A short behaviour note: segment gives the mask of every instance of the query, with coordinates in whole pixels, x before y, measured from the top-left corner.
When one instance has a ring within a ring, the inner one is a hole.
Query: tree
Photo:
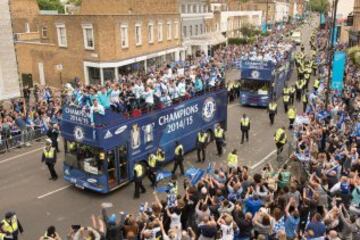
[[[358,66],[360,66],[360,47],[358,46],[354,46],[356,47],[349,48],[347,51],[349,57],[353,62],[355,64]]]
[[[64,7],[61,3],[60,0],[37,0],[40,10],[56,10],[60,13],[64,13]]]
[[[324,13],[328,11],[329,7],[330,7],[329,2],[328,0],[310,0],[310,6],[312,11],[321,12],[319,13]]]

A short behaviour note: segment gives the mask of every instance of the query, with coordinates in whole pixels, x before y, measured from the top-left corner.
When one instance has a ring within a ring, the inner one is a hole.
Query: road
[[[56,168],[60,174],[58,182],[48,181],[48,170],[40,162],[42,143],[34,143],[31,148],[14,150],[0,157],[0,211],[1,217],[8,209],[16,212],[25,229],[22,239],[38,239],[49,225],[55,225],[64,239],[68,228],[71,224],[79,224],[86,225],[90,224],[90,218],[91,214],[99,215],[101,202],[111,202],[115,206],[111,209],[115,212],[122,210],[128,212],[137,212],[140,203],[147,201],[154,201],[149,181],[145,181],[145,185],[148,191],[140,200],[133,200],[133,184],[128,185],[108,195],[102,195],[80,190],[67,184],[62,178],[62,162],[58,161]],[[278,104],[278,114],[274,126],[270,126],[267,113],[264,109],[244,107],[237,102],[228,105],[228,124],[226,153],[221,159],[215,155],[215,146],[213,142],[207,149],[208,161],[214,161],[218,163],[225,163],[228,152],[235,148],[238,149],[240,163],[249,166],[252,171],[257,171],[267,162],[275,162],[275,147],[273,141],[273,135],[276,129],[283,125],[287,126],[288,122],[283,110],[281,98]],[[240,117],[244,112],[251,118],[250,142],[240,145],[240,134],[239,123]],[[196,153],[192,152],[186,156],[186,166],[202,166],[196,163]],[[308,25],[302,28],[304,43],[308,44],[311,31]],[[234,70],[229,73],[227,77],[231,79],[239,76],[239,72]],[[294,72],[291,81],[296,81]],[[61,153],[58,159],[62,159]]]

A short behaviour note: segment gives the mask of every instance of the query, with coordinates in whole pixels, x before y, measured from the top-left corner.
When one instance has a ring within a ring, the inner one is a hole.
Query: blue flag
[[[172,176],[172,173],[168,171],[164,170],[159,170],[156,175],[156,181],[158,182],[164,179],[169,178]]]
[[[155,189],[156,192],[161,193],[165,193],[169,192],[170,188],[171,187],[167,185],[165,186],[160,186]]]

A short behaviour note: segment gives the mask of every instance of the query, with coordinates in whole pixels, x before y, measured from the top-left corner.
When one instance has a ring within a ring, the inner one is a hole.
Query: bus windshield
[[[262,95],[267,95],[269,94],[270,86],[270,81],[263,81],[247,79],[242,79],[241,82],[241,91],[243,91],[257,94]]]
[[[102,174],[103,170],[103,166],[104,154],[100,149],[90,146],[78,143],[67,141],[65,143],[65,158],[64,163],[72,167],[80,169],[88,173],[98,175]]]

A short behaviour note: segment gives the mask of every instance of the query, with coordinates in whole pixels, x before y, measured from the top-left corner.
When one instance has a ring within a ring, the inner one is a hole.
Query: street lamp
[[[334,53],[335,49],[334,50],[335,36],[336,18],[337,10],[338,0],[333,0],[333,9],[334,7],[333,14],[333,18],[332,27],[328,41],[328,79],[326,91],[325,105],[325,109],[326,111],[328,107],[329,97],[330,88],[331,78],[331,74],[333,58]]]

